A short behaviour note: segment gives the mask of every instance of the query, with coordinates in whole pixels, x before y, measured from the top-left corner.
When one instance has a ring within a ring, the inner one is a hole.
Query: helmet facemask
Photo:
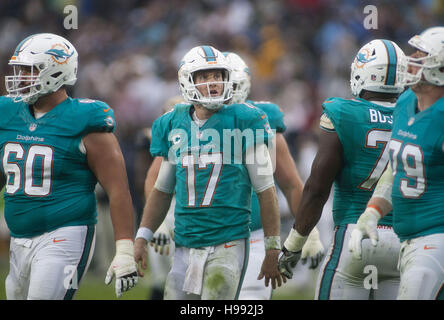
[[[242,78],[244,79],[239,79],[237,80],[233,79],[233,94],[232,103],[244,103],[247,99],[249,95],[250,91],[251,83],[249,79],[247,78]]]
[[[228,81],[229,75],[228,70],[220,69],[216,69],[213,71],[220,70],[222,74],[222,79],[219,81],[211,81],[205,82],[195,83],[195,77],[198,72],[209,72],[214,70],[212,68],[207,70],[201,70],[194,72],[189,76],[191,76],[190,83],[196,89],[191,90],[193,95],[193,100],[197,102],[206,108],[212,110],[220,108],[228,99],[229,101],[228,95],[232,93],[232,89],[228,88],[233,85]],[[218,90],[217,86],[222,86],[221,94],[216,95]]]
[[[434,27],[426,30],[422,33],[411,38],[408,42],[410,46],[411,46],[424,55],[419,57],[417,53],[407,57],[407,62],[409,67],[405,74],[406,85],[411,86],[420,83],[429,84],[439,86],[444,86],[444,27]],[[416,69],[416,73],[410,72],[412,69]]]
[[[231,78],[231,69],[228,65],[223,54],[213,47],[207,46],[200,46],[192,49],[185,55],[180,64],[178,74],[179,84],[184,100],[188,103],[201,105],[210,110],[216,110],[220,108],[232,98],[233,94],[233,84]],[[196,76],[201,72],[212,72],[221,70],[222,79],[211,79],[211,81],[196,83]],[[220,86],[224,86],[221,91],[213,86]],[[214,90],[220,91],[220,94],[214,95]]]
[[[33,65],[13,64],[12,66],[13,70],[13,75],[5,77],[6,84],[6,88],[9,94],[9,97],[13,98],[14,102],[18,102],[22,101],[26,103],[31,104],[35,102],[42,94],[42,90],[43,86],[40,77],[40,73],[44,70],[44,66]]]
[[[248,66],[246,64],[242,58],[238,54],[231,52],[224,52],[224,54],[229,63],[229,64],[232,69],[233,93],[233,97],[231,101],[232,104],[244,103],[247,99],[250,93],[251,85],[251,78]]]

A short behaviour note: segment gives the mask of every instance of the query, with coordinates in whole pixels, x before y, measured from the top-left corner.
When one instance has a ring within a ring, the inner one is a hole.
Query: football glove
[[[162,254],[169,255],[170,244],[171,240],[170,235],[170,231],[166,225],[164,221],[156,231],[153,236],[149,243],[154,249],[155,251],[162,255]]]
[[[293,270],[295,267],[301,256],[301,251],[296,252],[292,252],[287,250],[284,245],[281,256],[280,257],[278,263],[278,268],[280,273],[288,279],[291,279],[293,275]]]
[[[308,265],[309,269],[315,269],[319,265],[322,260],[324,256],[324,246],[320,240],[319,233],[318,229],[315,227],[309,235],[307,240],[302,249],[301,257],[301,261],[305,266],[309,257],[310,261]]]
[[[116,277],[115,286],[115,290],[117,298],[120,298],[123,292],[127,291],[136,285],[138,281],[137,266],[134,257],[134,248],[133,241],[126,239],[116,240],[116,254],[107,272],[105,280],[105,284],[110,284],[115,275]]]
[[[363,214],[359,218],[355,227],[351,234],[349,241],[349,251],[353,253],[353,256],[357,259],[362,259],[362,248],[361,241],[366,238],[370,238],[372,245],[375,246],[377,245],[378,239],[377,225],[378,221],[381,217],[380,213],[374,208],[370,207],[367,207]]]
[[[291,279],[293,275],[292,269],[294,269],[301,256],[302,249],[308,237],[306,236],[302,236],[293,228],[292,228],[285,242],[281,252],[281,255],[278,262],[278,268],[281,274],[287,278]]]

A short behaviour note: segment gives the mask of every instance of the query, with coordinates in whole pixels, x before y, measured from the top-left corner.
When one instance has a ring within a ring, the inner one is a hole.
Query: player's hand
[[[301,261],[304,266],[309,258],[309,266],[308,264],[309,269],[315,269],[319,265],[322,260],[324,256],[324,247],[320,239],[318,229],[315,227],[309,235],[307,240],[302,249],[301,257]]]
[[[286,278],[281,275],[277,267],[280,250],[271,249],[266,251],[265,258],[264,258],[260,273],[257,279],[260,280],[265,278],[265,286],[268,287],[271,281],[272,288],[280,287],[282,284],[286,282]]]
[[[350,251],[356,259],[362,259],[362,246],[361,241],[366,238],[370,238],[372,245],[376,247],[378,240],[377,224],[381,216],[377,210],[371,207],[367,207],[363,214],[359,218],[355,227],[351,234],[348,245]]]
[[[110,284],[115,275],[116,279],[115,284],[115,289],[117,298],[120,298],[123,292],[127,291],[136,285],[138,281],[137,268],[136,263],[134,259],[134,250],[133,241],[126,239],[116,240],[116,254],[107,272],[105,280],[105,284]]]
[[[157,252],[162,255],[165,254],[165,255],[169,255],[170,249],[169,251],[171,239],[170,238],[170,232],[167,227],[165,223],[166,222],[163,222],[154,234],[152,239],[150,241],[150,247],[151,245],[154,249],[156,253]]]
[[[300,235],[295,228],[292,228],[282,248],[282,254],[279,259],[278,267],[281,274],[286,278],[291,279],[293,275],[292,269],[295,267],[301,256],[302,249],[308,237]]]
[[[144,272],[139,268],[139,264],[143,270],[147,270],[147,242],[145,239],[141,238],[137,238],[135,241],[134,248],[134,257],[135,261],[138,266],[137,270],[138,274],[140,277],[144,277]],[[140,264],[138,263],[141,262]]]
[[[285,278],[291,279],[293,275],[293,270],[296,266],[301,256],[301,251],[295,252],[290,251],[286,249],[285,244],[281,251],[282,253],[278,262],[278,267],[279,271],[284,277]]]

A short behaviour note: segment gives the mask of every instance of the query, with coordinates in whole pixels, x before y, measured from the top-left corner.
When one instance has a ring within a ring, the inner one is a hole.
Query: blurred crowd
[[[7,62],[18,43],[28,35],[43,32],[52,32],[66,37],[75,45],[79,53],[78,82],[71,92],[72,97],[86,97],[105,101],[114,109],[118,127],[117,132],[127,163],[130,182],[137,175],[134,166],[136,135],[141,128],[149,126],[160,114],[165,100],[181,94],[177,83],[177,68],[180,58],[192,47],[204,44],[212,45],[222,51],[232,51],[241,55],[250,67],[252,75],[252,89],[250,97],[255,100],[268,100],[279,104],[285,113],[287,129],[286,136],[292,153],[299,163],[302,176],[306,177],[306,163],[302,160],[304,147],[311,148],[315,142],[322,101],[330,96],[350,97],[349,80],[350,65],[359,47],[375,37],[394,40],[404,49],[409,38],[430,26],[444,24],[444,0],[339,1],[333,0],[201,0],[153,0],[149,1],[133,0],[1,0],[0,8],[0,79],[9,72]],[[78,29],[65,30],[64,23],[67,14],[62,11],[66,5],[74,5],[78,10]],[[377,29],[365,29],[363,22],[365,18],[364,7],[369,4],[375,5],[378,11]],[[5,94],[4,82],[0,80],[0,94]]]
[[[371,39],[382,38],[393,40],[408,53],[407,41],[412,36],[431,26],[444,25],[444,0],[388,0],[384,1],[326,0],[144,0],[0,0],[0,95],[5,95],[4,76],[10,72],[7,64],[17,44],[30,34],[49,32],[64,36],[74,44],[79,53],[78,83],[70,92],[71,96],[104,100],[114,109],[117,123],[117,135],[125,157],[135,205],[139,214],[144,203],[135,187],[137,177],[144,177],[145,172],[137,172],[136,159],[136,139],[142,128],[149,127],[162,112],[165,102],[172,97],[180,95],[177,79],[177,67],[180,59],[192,47],[204,44],[211,45],[222,51],[237,52],[249,65],[252,76],[251,99],[273,101],[284,110],[287,129],[285,135],[303,180],[308,177],[313,157],[317,150],[316,138],[322,101],[331,96],[350,97],[349,81],[350,65],[359,48]],[[64,21],[68,14],[63,11],[67,5],[74,5],[78,10],[78,29],[64,29]],[[364,7],[370,4],[377,7],[377,29],[366,29]],[[0,221],[0,236],[8,236],[3,217]],[[111,254],[99,249],[98,256],[108,255],[99,261],[108,261]],[[328,233],[321,232],[325,246],[329,243]],[[7,252],[6,244],[0,241],[0,252]],[[324,214],[322,220],[330,223],[332,215]],[[99,211],[106,211],[106,201],[102,201],[99,193],[99,203],[105,204],[105,209],[99,206]],[[331,202],[323,211],[330,211]],[[291,217],[286,226],[289,230]]]

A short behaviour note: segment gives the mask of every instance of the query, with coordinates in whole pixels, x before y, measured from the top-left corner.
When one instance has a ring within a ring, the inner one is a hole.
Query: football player
[[[401,242],[399,258],[400,284],[397,299],[415,300],[420,299],[444,299],[444,211],[442,207],[442,196],[444,188],[444,129],[442,123],[444,112],[444,27],[433,27],[411,38],[408,42],[416,51],[408,58],[408,72],[406,76],[406,83],[409,88],[399,99],[394,114],[394,123],[389,147],[391,164],[382,177],[365,210],[358,221],[349,243],[349,248],[358,258],[362,255],[361,242],[362,238],[370,238],[374,245],[379,246],[382,239],[380,231],[375,227],[393,208],[393,227]],[[364,240],[362,246],[366,246]]]
[[[165,289],[165,299],[237,299],[248,262],[249,238],[249,221],[251,202],[251,186],[258,193],[265,236],[266,255],[258,278],[265,278],[265,285],[280,286],[283,280],[277,268],[277,260],[280,250],[280,224],[270,156],[267,147],[267,142],[273,135],[265,115],[256,108],[244,105],[225,105],[232,97],[231,69],[222,53],[212,46],[199,46],[190,50],[181,61],[178,74],[180,88],[186,104],[180,104],[154,122],[151,155],[164,157],[154,187],[146,203],[140,227],[136,235],[135,252],[136,261],[142,261],[142,269],[146,264],[146,246],[168,211],[173,192],[176,196],[174,240],[176,246],[172,268],[168,276]]]
[[[393,299],[396,295],[399,283],[399,274],[396,267],[400,243],[392,228],[392,216],[388,215],[380,221],[377,227],[380,231],[381,239],[378,247],[374,248],[368,243],[364,243],[362,259],[356,259],[343,247],[356,227],[356,223],[372,194],[373,189],[388,163],[388,146],[392,125],[392,115],[397,98],[404,89],[402,74],[406,67],[405,56],[401,49],[392,41],[378,39],[368,43],[359,50],[351,66],[351,75],[350,82],[353,99],[329,98],[323,104],[323,112],[320,122],[319,148],[312,165],[311,173],[304,187],[301,203],[297,211],[294,225],[283,247],[283,253],[279,262],[280,271],[287,277],[292,277],[292,269],[300,258],[302,247],[310,231],[320,218],[323,206],[328,199],[331,187],[334,182],[333,215],[335,228],[333,241],[318,277],[315,299],[370,299],[372,294],[375,299]],[[370,287],[364,284],[368,265],[376,266],[378,273],[378,283]],[[378,290],[371,291],[377,286]]]
[[[6,280],[7,299],[72,299],[80,282],[87,270],[94,250],[96,217],[96,200],[94,191],[97,181],[101,184],[109,196],[111,216],[116,244],[116,254],[108,270],[105,281],[108,285],[116,276],[115,289],[118,297],[137,283],[137,270],[133,255],[133,213],[124,160],[117,140],[113,133],[115,126],[113,111],[105,102],[87,99],[75,99],[68,96],[65,86],[75,85],[78,65],[78,54],[73,45],[66,39],[55,34],[43,33],[27,37],[18,45],[9,62],[13,69],[14,74],[6,77],[7,97],[0,97],[0,152],[2,159],[0,167],[5,177],[5,218],[11,234],[10,251],[10,271]]]
[[[235,104],[244,103],[255,106],[267,114],[271,129],[276,130],[275,153],[276,153],[274,178],[278,186],[282,191],[289,205],[290,211],[294,213],[301,199],[303,184],[296,167],[283,134],[286,128],[284,121],[284,115],[279,107],[271,102],[246,100],[250,94],[251,82],[251,78],[248,66],[238,54],[231,52],[223,52],[232,68],[233,92],[233,96],[231,103]],[[263,281],[257,280],[256,276],[260,270],[260,263],[263,259],[265,254],[264,247],[264,234],[261,223],[259,203],[256,193],[253,191],[252,200],[252,210],[250,228],[251,232],[250,241],[250,251],[248,268],[245,276],[239,299],[244,300],[263,300],[270,299],[272,294],[272,288],[264,286]],[[309,260],[309,268],[316,268],[323,256],[324,249],[319,237],[317,228],[314,228],[310,235],[309,239],[303,248],[302,259]]]

